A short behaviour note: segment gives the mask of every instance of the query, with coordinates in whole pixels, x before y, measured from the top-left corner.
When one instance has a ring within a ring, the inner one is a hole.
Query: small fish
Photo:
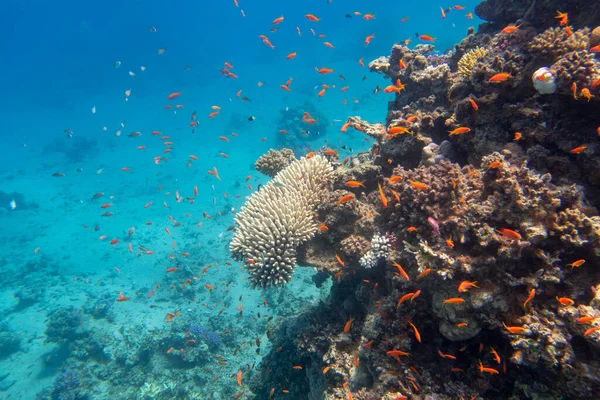
[[[536,289],[532,288],[527,298],[523,304],[523,308],[526,308],[527,304],[531,302],[533,299],[535,295],[535,290]]]
[[[350,317],[348,321],[346,323],[343,330],[344,333],[348,333],[351,327],[352,323],[354,319],[353,317]]]
[[[436,235],[441,236],[439,224],[433,217],[428,217],[427,220],[428,224],[431,226],[433,231]]]
[[[491,77],[488,81],[490,83],[501,83],[507,80],[512,77],[510,73],[498,73]]]
[[[469,289],[473,288],[477,288],[479,287],[475,284],[478,282],[474,281],[472,282],[468,281],[464,281],[460,283],[458,287],[458,292],[464,293],[468,291]]]
[[[13,199],[10,201],[9,206],[11,210],[15,210],[17,206],[16,202],[13,197]]]
[[[579,267],[585,263],[585,260],[581,259],[572,263],[565,265],[572,268]]]
[[[570,306],[574,305],[574,301],[572,299],[564,297],[559,297],[557,296],[556,298],[559,303],[564,306]]]
[[[450,136],[456,135],[463,134],[467,133],[471,131],[471,129],[467,127],[460,127],[448,132]]]
[[[424,190],[429,189],[429,186],[424,183],[416,181],[409,181],[411,186],[414,188]]]
[[[352,194],[349,194],[342,196],[337,202],[338,205],[349,201],[355,198],[356,197]]]
[[[364,181],[361,182],[357,181],[351,180],[346,182],[345,181],[345,186],[353,188],[361,187],[365,188]]]
[[[569,153],[574,154],[580,154],[587,149],[587,146],[581,146],[574,148],[569,151]]]
[[[462,298],[448,298],[443,301],[444,304],[460,304],[465,302],[466,301]]]

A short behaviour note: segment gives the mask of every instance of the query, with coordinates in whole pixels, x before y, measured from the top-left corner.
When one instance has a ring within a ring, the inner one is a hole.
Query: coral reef
[[[21,341],[19,337],[13,332],[7,329],[5,322],[0,325],[0,357],[7,357],[14,353],[20,351],[21,347]]]
[[[251,274],[251,285],[265,288],[274,285],[281,285],[288,282],[295,266],[297,248],[313,236],[318,226],[313,215],[314,208],[322,201],[327,192],[332,173],[332,167],[324,157],[318,155],[311,158],[303,158],[294,162],[277,174],[274,179],[250,197],[233,221],[238,225],[230,245],[230,250],[235,258],[244,260],[246,267]]]
[[[324,235],[307,243],[315,253],[302,262],[337,278],[327,303],[283,324],[271,338],[274,346],[288,350],[270,353],[263,361],[261,373],[253,382],[258,393],[290,379],[289,387],[301,393],[325,393],[325,398],[344,396],[347,390],[365,398],[393,398],[400,395],[442,393],[444,399],[477,395],[504,398],[521,395],[522,386],[534,378],[539,386],[536,393],[551,389],[571,398],[591,398],[600,388],[596,378],[597,365],[589,359],[578,359],[573,337],[584,333],[576,318],[600,315],[583,282],[598,282],[600,274],[593,268],[571,266],[579,258],[595,264],[600,258],[600,221],[582,201],[580,189],[574,185],[554,185],[549,174],[541,175],[525,166],[523,155],[493,153],[481,160],[482,168],[463,167],[445,160],[409,170],[397,165],[384,179],[383,194],[389,201],[382,205],[376,186],[356,200],[354,205],[321,205],[332,222]],[[381,259],[367,264],[357,257],[356,247],[364,248],[368,233],[360,222],[370,212],[374,213],[370,229],[391,233],[383,236],[373,232],[372,247],[380,251]],[[491,388],[483,391],[477,384],[483,367],[495,373],[504,368],[502,379],[490,380]],[[276,369],[275,365],[306,365],[308,382]],[[569,313],[554,298],[569,295],[586,308]],[[330,236],[340,258],[347,261],[343,267],[336,262],[325,244]],[[361,176],[360,165],[351,167],[343,176]],[[598,340],[595,334],[584,336],[590,345]],[[479,346],[485,346],[487,355],[477,355]],[[578,378],[585,382],[584,388],[574,383]],[[516,366],[528,367],[517,374]],[[527,300],[533,287],[535,296]],[[394,201],[392,191],[400,195]],[[540,367],[547,375],[538,375]]]
[[[260,172],[268,176],[273,177],[282,170],[287,167],[293,162],[296,161],[293,151],[289,149],[284,148],[280,150],[275,150],[271,149],[265,154],[258,158],[255,164],[255,168]]]
[[[589,6],[589,2],[585,0],[571,0],[567,5],[564,1],[556,0],[539,1],[537,0],[484,0],[476,6],[475,13],[484,20],[492,22],[495,27],[503,27],[518,20],[522,20],[530,24],[538,29],[544,29],[554,24],[555,20],[556,10],[563,10],[568,5],[568,9],[569,19],[576,21],[581,25],[595,26],[600,18],[600,12],[595,8]]]
[[[71,340],[79,338],[88,334],[85,331],[80,329],[82,318],[82,311],[73,307],[69,307],[65,308],[59,308],[52,311],[47,322],[46,339],[49,342],[59,342],[65,340]]]

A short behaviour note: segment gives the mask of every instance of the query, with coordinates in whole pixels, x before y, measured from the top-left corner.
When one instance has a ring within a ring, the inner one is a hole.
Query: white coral
[[[388,257],[390,249],[390,242],[388,238],[377,233],[373,237],[371,241],[371,249],[364,254],[359,261],[360,265],[366,268],[370,268],[374,267],[378,263],[380,259],[385,259]]]
[[[546,67],[542,67],[534,72],[532,79],[534,88],[541,94],[550,94],[556,92],[557,86],[555,80],[555,74],[551,70]]]
[[[251,274],[251,283],[253,287],[258,286],[264,288],[288,283],[296,263],[296,248],[311,238],[317,230],[317,222],[313,215],[315,207],[324,200],[331,185],[333,170],[331,164],[323,157],[318,155],[309,159],[305,158],[295,161],[276,175],[274,179],[250,197],[233,221],[238,225],[229,247],[233,255],[239,259],[244,259],[247,269]]]

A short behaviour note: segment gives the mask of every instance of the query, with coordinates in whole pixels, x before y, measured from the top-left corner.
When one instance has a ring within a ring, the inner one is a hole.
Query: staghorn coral
[[[260,172],[271,177],[273,177],[279,172],[296,160],[293,152],[291,149],[283,148],[280,150],[269,149],[267,153],[260,156],[255,164],[255,168]]]
[[[554,60],[556,60],[566,54],[575,51],[579,51],[586,50],[589,46],[589,29],[586,28],[578,30],[569,35],[567,31],[563,28],[558,27],[554,27],[548,29],[540,34],[536,35],[529,44],[528,50],[536,55],[549,57]]]
[[[265,288],[276,285],[282,285],[289,281],[295,265],[297,247],[312,237],[318,228],[313,214],[314,210],[324,198],[331,183],[332,167],[324,157],[318,155],[309,159],[303,158],[294,162],[276,175],[274,179],[249,198],[234,220],[238,226],[230,244],[230,250],[236,259],[244,259],[246,267],[250,273],[252,286]]]
[[[481,47],[477,47],[465,53],[459,60],[457,64],[458,70],[458,74],[464,78],[469,79],[471,75],[474,66],[478,63],[482,62],[487,56],[490,52],[485,48]]]

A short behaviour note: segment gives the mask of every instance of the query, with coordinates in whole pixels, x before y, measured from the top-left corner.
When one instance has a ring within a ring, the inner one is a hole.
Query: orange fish
[[[574,305],[574,301],[572,299],[564,297],[556,297],[557,300],[561,305],[566,306],[570,306]]]
[[[387,207],[388,202],[387,199],[384,194],[382,188],[380,184],[378,182],[378,188],[381,202],[383,206],[383,207]]]
[[[585,316],[577,319],[577,323],[582,324],[586,324],[594,321],[598,317]]]
[[[429,189],[429,186],[421,182],[415,181],[409,181],[412,187],[417,189],[421,189],[426,190],[424,189]]]
[[[221,181],[221,177],[220,179],[216,166],[215,168],[214,166],[212,171],[207,171],[208,174],[213,175],[220,181]]]
[[[129,297],[124,296],[123,292],[121,292],[120,291],[119,296],[116,300],[116,301],[121,302],[126,301],[130,299]]]
[[[557,10],[557,14],[554,18],[559,19],[559,24],[560,26],[564,26],[567,25],[568,21],[568,15],[567,13],[563,13]]]
[[[242,386],[242,377],[243,375],[242,370],[238,370],[237,375],[237,384],[240,386]]]
[[[507,26],[501,30],[502,33],[506,33],[509,34],[514,32],[518,30],[519,28],[518,26],[514,25],[509,25]]]
[[[393,264],[398,270],[402,277],[408,281],[410,281],[410,279],[407,273],[406,272],[398,263],[394,262],[393,263]]]
[[[460,304],[465,302],[466,301],[462,298],[448,298],[443,301],[444,304]]]
[[[456,357],[450,354],[446,354],[442,353],[439,349],[438,352],[438,353],[442,358],[446,358],[454,360],[456,359]]]
[[[318,73],[321,74],[328,74],[334,72],[334,69],[330,69],[323,67],[322,68],[317,70]]]
[[[506,228],[502,228],[502,229],[496,231],[500,234],[506,239],[511,240],[519,240],[523,237],[517,232]]]
[[[468,98],[468,100],[474,110],[476,111],[478,110],[478,106],[476,102],[471,98]]]
[[[418,279],[422,278],[426,276],[431,272],[431,268],[427,268],[417,276],[417,280]]]
[[[471,129],[467,127],[460,127],[448,132],[450,136],[456,135],[463,134],[467,133],[471,131]]]
[[[469,289],[473,288],[477,288],[479,287],[475,284],[478,282],[474,281],[472,282],[468,281],[464,281],[460,283],[458,287],[458,292],[464,293],[468,291]]]
[[[526,308],[527,304],[531,302],[535,295],[535,290],[533,287],[530,291],[529,295],[523,304],[523,308]]]
[[[413,328],[416,340],[420,343],[421,341],[421,337],[419,332],[415,325],[411,322],[409,320],[408,324]]]
[[[168,273],[173,272],[179,270],[179,268],[173,267],[169,268],[165,271]]]
[[[424,41],[435,41],[435,38],[432,37],[428,35],[422,35],[418,36],[418,38]]]
[[[400,182],[402,179],[402,177],[400,176],[394,175],[389,178],[389,182],[392,183]]]
[[[600,330],[600,326],[596,326],[588,329],[584,332],[584,336],[588,336],[597,331]]]
[[[343,261],[342,261],[340,257],[336,252],[336,259],[341,266],[344,267],[345,265]]]
[[[174,92],[168,95],[168,100],[172,100],[176,98],[181,95],[181,92]]]
[[[393,356],[409,356],[410,354],[406,352],[399,350],[391,350],[386,352],[386,355]]]
[[[351,327],[352,323],[354,319],[353,317],[350,317],[348,321],[346,323],[343,330],[345,332],[343,333],[348,333]]]
[[[365,38],[364,45],[367,46],[368,46],[373,38],[375,38],[375,34],[371,34],[373,35],[369,35]]]
[[[305,17],[307,19],[310,21],[317,22],[321,20],[314,15],[312,14],[306,14]]]
[[[387,132],[389,136],[388,137],[393,135],[394,136],[407,133],[409,134],[413,134],[412,133],[408,128],[400,126],[393,126],[395,127],[390,127],[387,131]]]
[[[297,54],[297,52],[294,52],[289,54],[286,56],[287,61],[288,60],[290,60],[295,58]]]
[[[375,15],[370,14],[366,13],[368,14],[364,14],[363,17],[364,20],[368,20],[375,19]]]
[[[352,194],[348,194],[343,196],[337,201],[337,204],[341,204],[349,201],[355,198],[356,197]]]
[[[285,19],[283,18],[285,17],[281,16],[277,18],[272,21],[272,24],[276,25],[280,23]]]
[[[515,132],[514,136],[513,141],[518,141],[522,139],[522,133],[520,132]]]
[[[510,73],[498,73],[491,77],[488,81],[490,83],[499,83],[503,82],[512,77]]]
[[[326,42],[323,43],[325,46],[330,48],[334,48],[334,47],[331,43],[326,41]]]
[[[352,180],[350,181],[348,181],[344,184],[347,186],[353,188],[361,187],[365,187],[364,182],[365,181],[361,182]]]
[[[585,260],[581,259],[569,264],[565,265],[572,268],[579,267],[585,263]]]
[[[517,326],[507,326],[504,322],[502,323],[506,330],[507,330],[511,333],[517,334],[519,333],[523,333],[525,330],[525,328]]]
[[[574,148],[569,151],[572,154],[579,154],[586,150],[587,148],[587,146],[581,146]]]
[[[479,370],[481,373],[498,374],[499,374],[499,371],[497,370],[492,368],[484,367],[480,360],[479,362]]]

